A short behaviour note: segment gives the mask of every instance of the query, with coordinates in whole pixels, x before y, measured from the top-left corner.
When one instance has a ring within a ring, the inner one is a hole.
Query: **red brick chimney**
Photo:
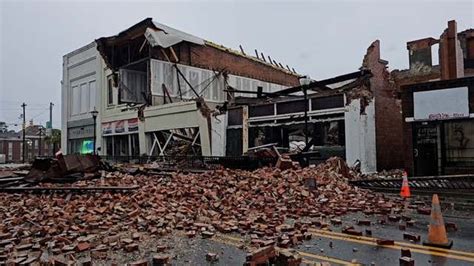
[[[457,25],[455,20],[450,20],[452,21],[448,21],[448,27],[443,33],[440,37],[439,56],[439,62],[441,70],[441,79],[454,79],[459,78],[464,76],[464,70],[463,53],[457,35]]]

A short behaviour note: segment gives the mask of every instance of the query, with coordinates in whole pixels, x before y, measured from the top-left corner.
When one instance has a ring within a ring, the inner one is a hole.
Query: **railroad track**
[[[438,176],[416,177],[409,177],[408,180],[411,192],[428,193],[437,193],[449,195],[470,196],[474,196],[474,175],[450,175],[448,176]],[[381,179],[359,180],[349,181],[352,185],[363,188],[379,191],[397,192],[401,189],[402,182],[402,178],[392,178],[390,179]]]

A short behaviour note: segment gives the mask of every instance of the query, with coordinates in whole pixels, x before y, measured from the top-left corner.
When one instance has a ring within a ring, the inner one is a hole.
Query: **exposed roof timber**
[[[328,85],[348,80],[352,79],[356,79],[363,76],[372,75],[370,70],[363,69],[359,71],[323,80],[313,82],[306,86],[302,85],[285,89],[272,93],[270,94],[274,97],[283,96],[294,93],[300,92],[304,89],[315,90],[315,91],[326,90],[334,90],[326,86]]]
[[[129,39],[133,39],[137,37],[142,36],[145,31],[147,27],[151,27],[156,28],[151,18],[147,18],[130,27],[122,31],[118,34],[113,36],[107,37],[102,37],[96,40],[97,43],[101,44],[110,45],[112,44],[119,45],[123,43],[128,41]]]
[[[372,76],[371,72],[368,70],[363,70],[347,74],[324,80],[313,82],[307,85],[306,89],[318,92],[317,95],[332,95],[338,93],[357,87],[363,84],[366,80]],[[292,93],[302,92],[304,86],[298,86],[296,87],[289,88],[276,92],[261,92],[261,96],[269,98],[273,98],[281,96],[290,97],[303,97],[300,95],[292,95]],[[228,85],[226,90],[223,91],[228,92],[241,93],[248,94],[252,94],[257,95],[260,93],[256,91],[240,90],[236,89]],[[327,87],[327,85],[338,85],[337,87],[331,88]],[[313,94],[307,96],[312,97]]]
[[[229,85],[227,85],[227,89],[224,90],[224,92],[242,93],[245,94],[254,94],[256,95],[261,94],[263,98],[264,97],[274,97],[274,93],[267,92],[263,92],[259,93],[258,91],[240,90],[236,89],[233,87]],[[301,96],[291,95],[287,95],[291,97],[293,96],[295,97],[299,97]]]
[[[299,77],[295,70],[292,71],[283,67],[284,66],[270,60],[269,64],[263,57],[262,59],[245,54],[242,48],[240,52],[209,41],[162,24],[152,20],[152,18],[147,18],[113,36],[96,39],[97,48],[104,59],[108,67],[112,69],[115,69],[107,56],[107,54],[106,50],[121,46],[137,38],[144,37],[152,47],[159,46],[166,48],[176,44],[182,41],[190,42],[195,44],[208,46],[263,64],[274,68],[285,73]],[[141,51],[143,49],[145,42],[143,42],[136,50]]]

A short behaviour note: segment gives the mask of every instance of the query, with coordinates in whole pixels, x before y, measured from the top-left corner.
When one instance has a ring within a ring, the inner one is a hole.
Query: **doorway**
[[[439,126],[437,123],[422,123],[420,124],[415,124],[414,129],[414,147],[415,175],[418,176],[424,176],[439,175],[438,158]]]

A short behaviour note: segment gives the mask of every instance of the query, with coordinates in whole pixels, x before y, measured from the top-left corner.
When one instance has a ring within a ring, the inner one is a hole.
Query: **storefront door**
[[[424,176],[437,175],[438,173],[438,124],[430,123],[425,125],[421,124],[416,124],[414,127],[414,149],[415,171],[415,175],[420,176]]]

